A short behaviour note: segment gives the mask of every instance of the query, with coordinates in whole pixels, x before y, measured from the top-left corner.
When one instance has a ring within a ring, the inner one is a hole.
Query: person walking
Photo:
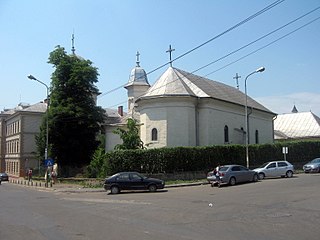
[[[32,169],[29,169],[28,172],[28,180],[29,182],[32,181]]]
[[[212,183],[212,187],[216,185],[219,187],[220,187],[220,171],[219,173],[220,168],[220,164],[218,162],[218,164],[214,170],[214,175],[216,179],[214,180],[216,181]]]

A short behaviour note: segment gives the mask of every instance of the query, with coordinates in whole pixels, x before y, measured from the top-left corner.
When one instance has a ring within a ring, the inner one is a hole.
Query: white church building
[[[137,59],[137,66],[132,69],[129,80],[125,87],[128,94],[128,112],[124,114],[122,106],[117,110],[106,109],[107,118],[105,123],[106,141],[106,151],[112,151],[116,145],[122,143],[121,139],[111,131],[119,127],[125,128],[127,118],[133,118],[138,121],[140,129],[140,137],[146,148],[152,148],[186,146],[202,146],[232,144],[245,144],[245,103],[246,95],[238,89],[170,66],[165,71],[151,87],[149,83],[145,70],[141,67]],[[247,102],[248,110],[248,124],[249,144],[268,143],[274,143],[274,129],[273,120],[277,115],[248,96]]]

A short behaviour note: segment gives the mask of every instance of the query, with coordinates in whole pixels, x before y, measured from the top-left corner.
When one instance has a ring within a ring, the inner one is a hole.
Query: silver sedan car
[[[243,166],[239,165],[224,165],[219,168],[219,179],[218,186],[221,184],[228,184],[232,186],[238,183],[247,182],[254,182],[258,181],[258,174],[255,172]]]
[[[266,177],[286,177],[290,178],[293,176],[294,170],[294,166],[290,163],[286,161],[271,161],[273,162],[268,162],[263,164],[263,165],[258,168],[257,168],[253,170],[259,174],[259,179],[263,179]]]
[[[320,158],[315,158],[317,159],[314,159],[303,166],[303,169],[305,173],[317,172],[320,173]]]

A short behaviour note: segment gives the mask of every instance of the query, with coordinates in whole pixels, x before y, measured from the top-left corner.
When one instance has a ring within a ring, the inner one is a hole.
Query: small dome
[[[147,75],[144,69],[139,66],[136,66],[136,67],[132,69],[130,75],[129,80],[127,85],[149,85],[147,77]]]

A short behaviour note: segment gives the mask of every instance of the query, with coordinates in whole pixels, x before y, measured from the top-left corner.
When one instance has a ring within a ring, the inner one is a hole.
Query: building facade
[[[23,104],[19,104],[16,108],[3,111],[0,116],[1,130],[0,136],[1,144],[1,152],[0,156],[1,166],[1,171],[4,171],[11,176],[18,177],[25,176],[26,171],[31,168],[34,169],[39,170],[39,162],[36,156],[36,144],[35,137],[40,131],[40,127],[43,115],[46,112],[47,104],[42,102],[33,105]]]

